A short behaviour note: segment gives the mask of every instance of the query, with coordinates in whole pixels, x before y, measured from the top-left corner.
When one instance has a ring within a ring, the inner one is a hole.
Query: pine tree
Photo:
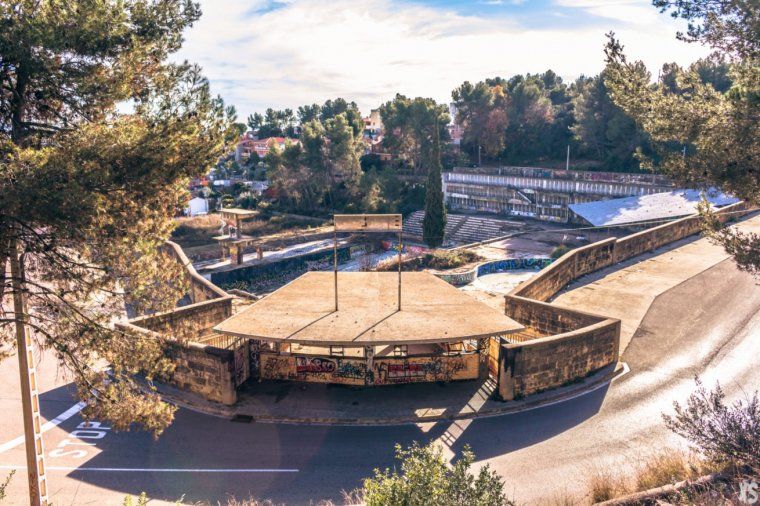
[[[171,422],[175,408],[163,402],[155,392],[144,392],[138,374],[155,379],[171,373],[173,366],[159,341],[127,335],[111,325],[126,316],[125,307],[138,314],[172,308],[185,291],[180,266],[160,250],[174,226],[172,216],[186,204],[188,179],[199,176],[225,153],[225,139],[234,139],[234,111],[210,93],[209,85],[195,65],[168,63],[169,56],[180,49],[183,33],[201,16],[198,5],[188,0],[124,1],[48,0],[22,0],[0,3],[0,160],[0,357],[15,343],[15,330],[25,323],[35,344],[53,353],[85,403],[84,418],[106,420],[116,429],[128,429],[135,423],[158,434]],[[9,274],[6,266],[11,258],[25,267]],[[118,105],[129,101],[133,110],[120,114]],[[27,305],[13,302],[13,295],[23,295]]]
[[[441,175],[442,168],[440,154],[440,132],[436,120],[435,129],[432,136],[433,146],[429,153],[428,174],[428,179],[426,187],[425,204],[425,213],[423,221],[423,240],[429,247],[434,248],[439,246],[443,243],[446,223],[446,210],[444,206],[443,197]]]

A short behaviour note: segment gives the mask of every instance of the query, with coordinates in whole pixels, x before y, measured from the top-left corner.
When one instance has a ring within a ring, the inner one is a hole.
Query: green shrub
[[[374,477],[365,479],[362,490],[358,494],[362,502],[368,506],[381,506],[401,504],[411,506],[491,506],[513,504],[505,499],[504,484],[498,474],[487,466],[482,467],[476,476],[471,473],[470,468],[476,458],[469,447],[465,446],[461,456],[454,464],[449,466],[443,457],[441,447],[436,445],[420,446],[416,442],[406,450],[396,445],[396,457],[401,463],[401,471],[387,469],[383,472],[376,468]]]
[[[552,252],[550,256],[553,260],[559,258],[572,249],[563,244],[556,247]]]

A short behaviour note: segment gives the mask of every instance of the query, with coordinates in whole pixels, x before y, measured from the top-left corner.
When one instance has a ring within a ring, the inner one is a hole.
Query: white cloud
[[[449,101],[451,90],[465,80],[477,81],[490,76],[542,71],[548,68],[567,78],[598,73],[603,67],[604,32],[615,30],[632,58],[643,59],[652,69],[669,60],[687,64],[707,52],[701,47],[677,42],[674,35],[679,25],[668,17],[657,13],[647,0],[625,0],[610,2],[599,0],[556,0],[556,7],[574,7],[559,28],[554,12],[546,12],[556,25],[550,28],[526,28],[510,18],[465,16],[450,10],[404,4],[397,0],[281,0],[274,9],[264,9],[271,3],[234,0],[202,0],[203,17],[186,35],[186,41],[178,57],[201,64],[213,87],[227,102],[236,105],[242,117],[270,106],[277,108],[297,106],[340,96],[356,101],[365,112],[399,92],[411,96],[430,96],[440,101]],[[587,15],[602,16],[604,22],[589,24]]]

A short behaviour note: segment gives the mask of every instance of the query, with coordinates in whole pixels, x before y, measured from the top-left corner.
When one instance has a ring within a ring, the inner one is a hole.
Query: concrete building
[[[361,272],[339,273],[337,279],[331,272],[309,272],[214,327],[214,331],[229,339],[243,339],[251,345],[250,356],[256,356],[248,376],[265,380],[284,380],[369,386],[404,383],[445,381],[487,378],[489,373],[496,374],[496,355],[489,350],[497,350],[508,335],[522,330],[523,326],[500,312],[478,301],[442,280],[427,272],[405,272],[400,279],[394,272]],[[397,289],[401,278],[401,310],[397,306]],[[336,278],[339,303],[336,310],[334,296]]]
[[[374,140],[383,135],[383,124],[379,109],[372,109],[369,116],[363,118],[364,124],[364,137]]]
[[[595,226],[605,226],[634,225],[659,220],[669,220],[698,213],[697,205],[702,201],[703,191],[691,189],[679,189],[668,192],[577,204],[570,204],[570,209],[577,218],[588,224]],[[739,199],[730,196],[722,192],[713,189],[704,192],[704,196],[714,209],[739,202]]]
[[[185,210],[185,214],[188,216],[195,216],[204,215],[208,214],[209,209],[208,204],[208,199],[200,197],[195,197],[188,202],[188,206]]]
[[[573,215],[568,207],[573,204],[623,197],[648,195],[672,190],[673,184],[661,175],[599,172],[520,167],[497,167],[493,168],[455,168],[453,172],[442,173],[444,198],[450,209],[455,210],[527,217],[547,221],[566,223],[572,220]]]

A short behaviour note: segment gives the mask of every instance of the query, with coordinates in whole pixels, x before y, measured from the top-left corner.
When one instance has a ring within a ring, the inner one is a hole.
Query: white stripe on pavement
[[[232,468],[228,469],[202,468],[123,468],[97,467],[71,467],[47,466],[45,469],[55,471],[85,471],[108,472],[124,472],[173,473],[298,473],[299,469],[278,469],[256,468]],[[0,469],[7,470],[25,470],[27,466],[0,465]]]
[[[83,409],[85,405],[83,402],[79,402],[52,420],[49,421],[42,425],[41,430],[41,434],[49,430],[75,415]],[[0,445],[0,453],[2,453],[25,442],[26,441],[23,435]]]

